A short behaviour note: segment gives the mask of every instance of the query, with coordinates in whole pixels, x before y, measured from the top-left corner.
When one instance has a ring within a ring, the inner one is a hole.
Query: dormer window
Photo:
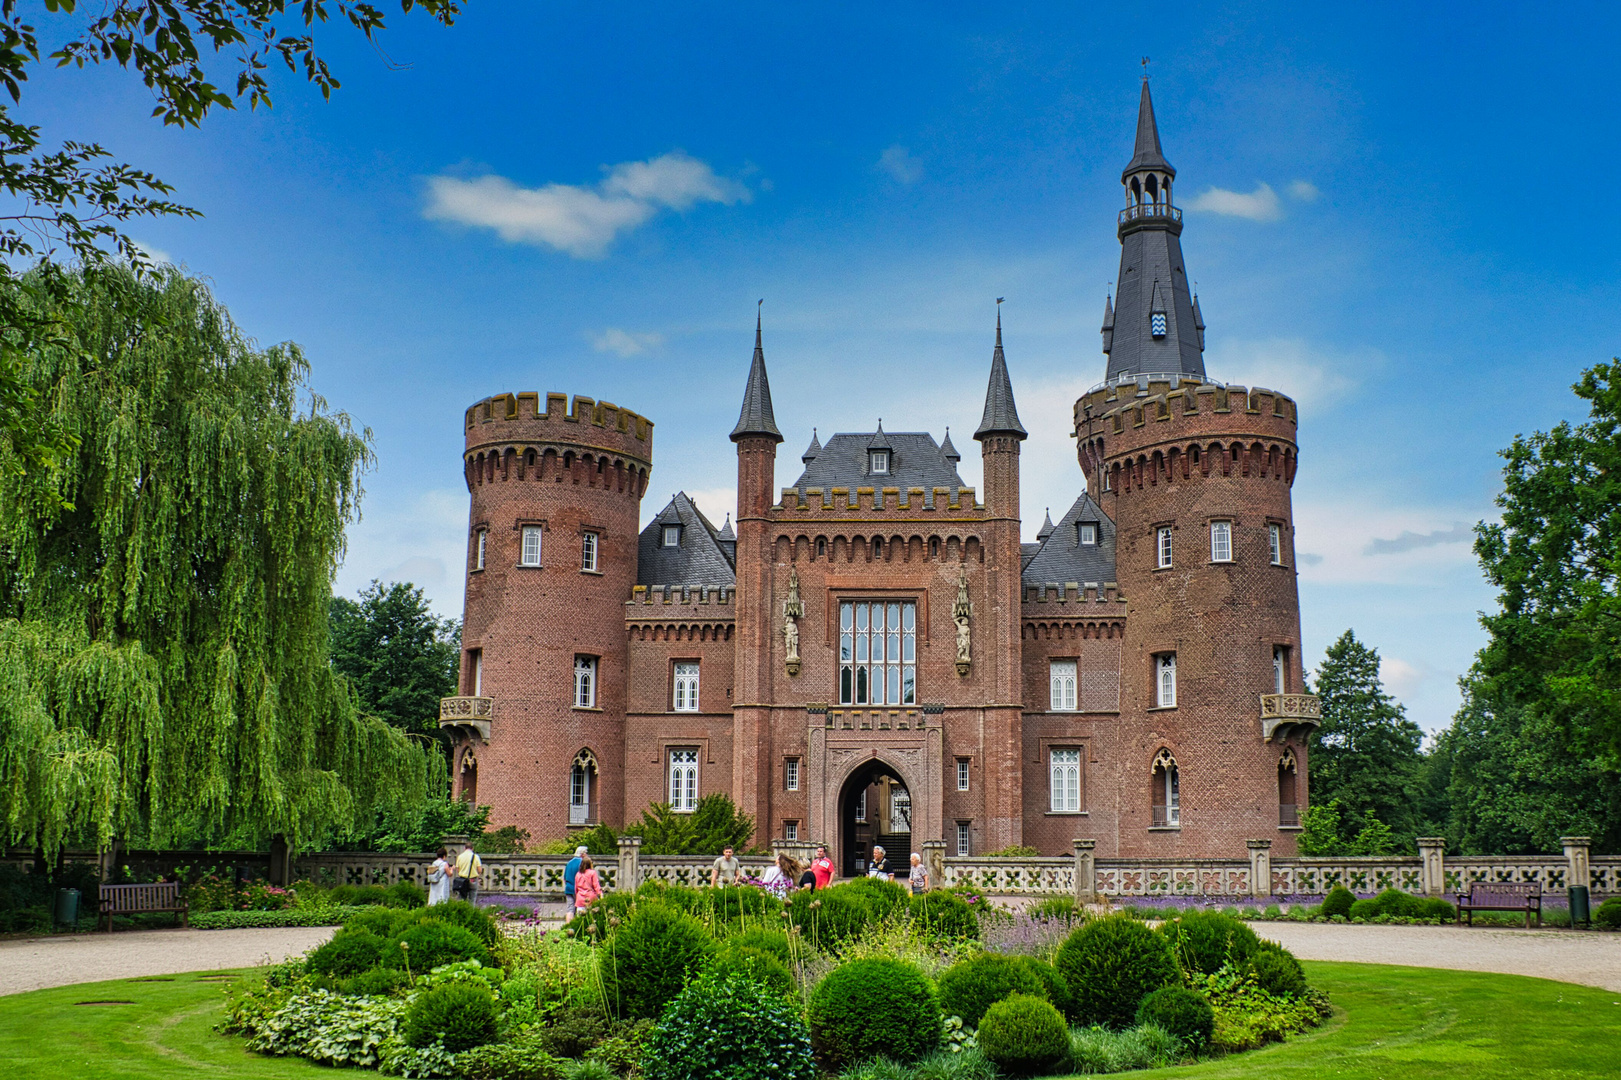
[[[662,531],[662,546],[669,548],[679,547],[681,538],[681,525],[664,525]]]
[[[869,452],[869,470],[871,474],[885,475],[889,474],[890,460],[890,455],[888,450],[874,450]]]
[[[1078,523],[1078,540],[1080,545],[1095,545],[1097,541],[1097,524],[1090,522]]]
[[[1161,312],[1156,312],[1151,315],[1151,334],[1156,339],[1161,339],[1165,337],[1167,333],[1167,317],[1165,313]]]

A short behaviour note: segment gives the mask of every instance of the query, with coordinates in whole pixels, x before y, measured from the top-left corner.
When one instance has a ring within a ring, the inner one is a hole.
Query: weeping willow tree
[[[6,468],[11,449],[0,440],[0,816],[7,844],[42,847],[50,855],[68,842],[107,846],[118,836],[160,846],[184,838],[286,836],[295,846],[419,804],[430,782],[430,758],[401,732],[358,712],[350,692],[328,663],[328,606],[347,522],[356,514],[360,475],[370,463],[369,438],[306,389],[307,362],[294,344],[256,349],[202,283],[171,269],[139,276],[125,267],[76,273],[66,298],[18,289],[17,304],[51,302],[62,334],[29,343],[24,375],[75,448],[45,469]]]

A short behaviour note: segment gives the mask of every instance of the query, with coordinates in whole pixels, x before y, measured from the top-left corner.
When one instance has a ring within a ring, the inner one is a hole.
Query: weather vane
[[[1148,66],[1150,62],[1150,58],[1147,56],[1142,56],[1141,63],[1143,70],[1143,78],[1145,82],[1149,79]]]

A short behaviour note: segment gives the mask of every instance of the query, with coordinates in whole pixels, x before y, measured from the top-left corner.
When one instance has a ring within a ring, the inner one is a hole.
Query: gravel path
[[[216,930],[179,929],[93,933],[0,941],[0,995],[85,982],[245,967],[275,962],[300,954],[330,938],[335,929],[330,927]]]

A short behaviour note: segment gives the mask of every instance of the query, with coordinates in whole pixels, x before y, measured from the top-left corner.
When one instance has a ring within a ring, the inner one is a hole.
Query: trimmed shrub
[[[1041,981],[1044,991],[1044,996],[1056,1007],[1067,1015],[1071,1007],[1071,995],[1066,981],[1052,964],[1029,955],[1021,955],[1016,959]]]
[[[980,930],[978,919],[971,907],[960,898],[947,892],[937,890],[909,897],[909,909],[914,922],[930,935],[942,939],[978,939]]]
[[[736,945],[730,942],[717,954],[709,973],[718,981],[730,975],[761,985],[786,997],[794,995],[796,986],[792,973],[784,963],[774,956],[762,950]]]
[[[940,976],[938,983],[938,997],[941,1010],[945,1016],[958,1016],[969,1027],[977,1028],[990,1006],[1015,992],[1045,997],[1045,987],[1040,978],[1017,958],[994,953],[980,953],[955,964]]]
[[[1069,1029],[1063,1017],[1051,1003],[1040,997],[1016,993],[991,1005],[978,1028],[977,1043],[980,1050],[1003,1072],[1016,1076],[1028,1076],[1050,1072],[1068,1057],[1070,1046]]]
[[[364,930],[384,938],[394,937],[421,921],[422,912],[378,905],[360,908],[353,916],[344,922],[345,928]]]
[[[420,908],[426,906],[427,896],[427,891],[422,887],[406,881],[402,881],[386,888],[390,899],[386,902],[392,906],[407,908]]]
[[[1199,994],[1182,986],[1168,986],[1155,991],[1144,998],[1138,1008],[1135,1018],[1138,1024],[1154,1024],[1180,1039],[1191,1049],[1197,1051],[1209,1044],[1214,1030],[1214,1013],[1209,1003]]]
[[[735,974],[725,977],[706,976],[680,993],[654,1028],[643,1055],[643,1080],[708,1080],[717,1076],[732,1080],[815,1080],[817,1074],[808,1032],[796,1009],[771,989]]]
[[[1272,994],[1282,997],[1303,995],[1307,989],[1307,982],[1303,969],[1292,953],[1278,943],[1264,942],[1249,961],[1249,966],[1261,988]]]
[[[473,934],[487,947],[493,948],[501,938],[501,931],[493,918],[487,913],[470,903],[458,899],[427,908],[422,916],[423,922],[434,922],[463,928]]]
[[[1183,970],[1191,973],[1212,974],[1230,961],[1239,967],[1248,960],[1259,947],[1260,942],[1255,932],[1237,918],[1211,911],[1188,911],[1161,924],[1158,931],[1170,944]]]
[[[190,928],[204,930],[344,925],[357,914],[371,909],[361,907],[334,906],[313,908],[288,908],[274,911],[262,910],[242,911],[226,910],[193,913],[189,919]],[[5,929],[4,919],[0,917],[0,932]]]
[[[407,969],[414,974],[424,974],[441,965],[472,959],[487,967],[493,963],[483,942],[471,932],[459,926],[438,922],[424,921],[407,929],[387,944],[384,961],[387,966]]]
[[[1087,1024],[1099,1024],[1116,1029],[1130,1026],[1140,1001],[1153,991],[1178,982],[1180,972],[1168,940],[1130,917],[1118,915],[1092,921],[1072,933],[1058,951],[1055,965],[1069,986],[1073,1018]]]
[[[607,1019],[600,1011],[580,1008],[565,1008],[557,1011],[535,1035],[535,1040],[541,1048],[558,1057],[572,1059],[579,1058],[595,1047],[607,1041],[610,1036],[610,1027]]]
[[[788,936],[785,932],[761,927],[756,927],[735,934],[726,939],[725,947],[753,949],[767,953],[787,966],[791,966],[795,960]]]
[[[844,942],[860,933],[873,917],[873,913],[863,893],[846,884],[809,892],[796,892],[785,905],[793,924],[800,927],[803,934],[820,949],[834,950]]]
[[[1381,915],[1405,918],[1421,918],[1422,902],[1419,898],[1392,888],[1383,891],[1374,897],[1356,900],[1346,914],[1348,918],[1370,920]]]
[[[1593,919],[1598,925],[1614,929],[1621,929],[1621,897],[1611,897],[1603,902],[1594,914]]]
[[[387,968],[375,968],[342,980],[338,984],[338,988],[342,993],[353,996],[390,996],[409,987],[410,981],[403,971]]]
[[[909,894],[906,888],[897,882],[864,877],[855,879],[848,883],[847,887],[863,896],[872,912],[873,917],[879,920],[886,919],[908,906]]]
[[[907,1064],[937,1048],[943,1033],[943,1020],[933,987],[919,968],[898,959],[872,958],[853,961],[836,968],[816,987],[807,1012],[816,1057],[830,1071],[883,1054]]]
[[[563,1063],[532,1042],[483,1045],[459,1054],[456,1060],[457,1071],[462,1080],[564,1080],[566,1073]]]
[[[327,942],[315,950],[308,958],[307,969],[312,975],[338,977],[355,975],[377,967],[382,963],[388,943],[382,938],[365,930],[346,928],[340,930]]]
[[[687,985],[707,967],[716,947],[713,937],[699,920],[659,902],[641,902],[621,925],[615,928],[599,955],[605,998],[610,1012],[628,1019],[656,1019]]]
[[[499,1015],[498,1005],[488,985],[481,981],[465,980],[441,984],[418,994],[407,1008],[401,1027],[407,1044],[421,1048],[441,1041],[446,1050],[457,1052],[494,1041],[497,1034]]]
[[[1348,889],[1343,886],[1335,886],[1325,897],[1317,912],[1323,918],[1338,916],[1344,917],[1348,916],[1352,906],[1356,901],[1355,895]]]
[[[1456,920],[1456,909],[1453,904],[1440,897],[1425,897],[1419,899],[1419,917],[1429,919],[1435,919],[1445,922]]]

